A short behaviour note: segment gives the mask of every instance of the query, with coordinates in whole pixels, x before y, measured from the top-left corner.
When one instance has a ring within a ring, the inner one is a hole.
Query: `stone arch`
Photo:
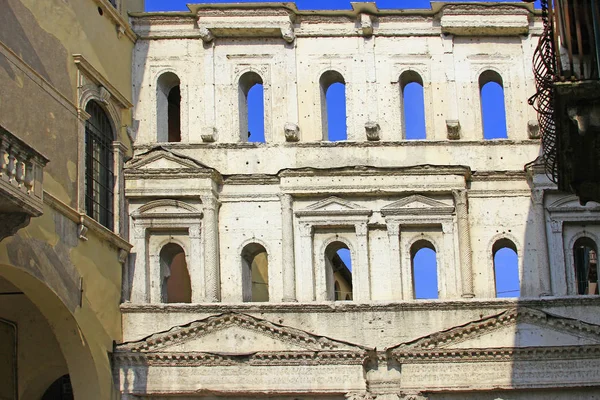
[[[506,101],[504,80],[501,73],[496,68],[487,68],[478,75],[478,81],[483,139],[504,139],[508,138],[508,134],[506,110]],[[500,126],[498,131],[492,129],[495,126]],[[501,108],[496,106],[501,104]]]
[[[437,248],[434,241],[423,237],[418,237],[411,241],[409,245],[409,250],[411,265],[412,285],[414,299],[437,299],[439,296],[439,264]],[[426,257],[429,259],[421,259],[421,257]],[[433,256],[428,252],[433,251]],[[434,265],[430,265],[433,260]]]
[[[158,142],[181,142],[181,81],[178,75],[173,71],[164,71],[156,78],[156,96],[155,100],[156,110],[156,133]]]
[[[335,68],[330,68],[320,73],[319,77],[320,101],[322,136],[322,141],[330,141],[334,140],[332,136],[332,131],[328,117],[328,111],[331,104],[331,98],[329,90],[332,85],[337,84],[342,84],[344,87],[344,99],[343,103],[344,109],[344,114],[346,114],[348,101],[347,100],[346,86],[347,84],[343,74]],[[344,123],[344,131],[341,135],[341,138],[336,140],[348,140],[348,132],[347,119]]]
[[[268,302],[270,298],[269,287],[269,253],[263,242],[259,240],[253,239],[245,242],[245,243],[239,252],[240,256],[240,262],[242,270],[242,298],[244,302]]]
[[[112,376],[107,352],[98,341],[100,340],[99,333],[93,330],[89,324],[79,323],[75,315],[75,309],[70,309],[53,290],[42,281],[20,268],[8,265],[0,265],[0,276],[8,281],[22,291],[49,323],[65,360],[71,380],[75,398],[80,398],[79,393],[86,393],[89,399],[99,400],[111,397],[113,386]],[[27,395],[33,398],[41,398],[48,386],[66,371],[53,370],[40,377],[39,385],[27,388]],[[86,314],[94,311],[78,307],[83,318],[88,318]],[[94,337],[96,340],[87,340]]]
[[[181,208],[191,213],[196,213],[200,211],[193,206],[187,203],[178,200],[166,199],[161,199],[159,200],[154,200],[144,204],[134,211],[132,215],[134,218],[146,213],[151,210],[157,208],[161,207],[170,208]]]
[[[159,253],[160,263],[160,269],[162,302],[167,303],[191,303],[192,296],[191,281],[184,247],[176,243],[175,240],[171,240],[162,246]]]
[[[119,109],[110,101],[106,100],[106,97],[103,97],[104,89],[98,86],[89,84],[83,87],[81,90],[79,98],[79,110],[85,111],[87,106],[90,101],[96,101],[104,110],[108,115],[114,137],[113,140],[118,140],[121,124],[121,114]]]
[[[520,297],[520,260],[518,248],[514,241],[504,236],[500,236],[492,245],[491,250],[491,256],[494,273],[494,287],[495,297]],[[515,281],[517,289],[513,289]],[[506,254],[501,254],[498,252],[505,252],[506,248]],[[514,258],[512,254],[514,252]]]
[[[576,239],[571,247],[575,280],[574,281],[575,294],[580,295],[598,295],[598,260],[597,262],[598,246],[597,242],[589,237],[592,235],[582,235]]]
[[[262,116],[263,124],[265,123],[265,112],[264,108],[265,100],[264,86],[265,84],[262,75],[257,71],[253,69],[249,69],[240,73],[237,80],[238,84],[238,106],[239,114],[240,136],[240,141],[245,142],[250,141],[249,120],[249,116],[252,110],[251,109],[252,104],[248,103],[248,98],[250,91],[258,84],[262,89],[262,101],[263,109]],[[261,136],[262,140],[258,140],[264,142],[265,140],[265,130],[263,125],[263,132],[255,132],[255,136]]]
[[[354,299],[353,289],[352,272],[352,264],[355,263],[356,256],[350,241],[346,238],[337,235],[326,239],[321,247],[320,256],[323,260],[325,280],[326,299],[340,301]],[[342,249],[346,249],[349,251],[351,260],[350,265],[346,265],[341,258],[338,253]]]
[[[426,139],[426,122],[425,99],[425,90],[423,78],[423,74],[413,69],[408,69],[401,72],[398,80],[400,89],[401,109],[401,117],[402,135],[403,139]],[[407,129],[410,124],[410,131]]]

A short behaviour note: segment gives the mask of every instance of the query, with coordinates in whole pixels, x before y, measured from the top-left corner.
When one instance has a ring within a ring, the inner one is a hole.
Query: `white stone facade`
[[[135,14],[131,23],[139,37],[133,59],[136,150],[125,171],[125,192],[129,205],[130,241],[134,246],[125,281],[126,303],[122,304],[124,341],[115,351],[115,375],[124,398],[245,398],[268,397],[296,399],[597,399],[600,386],[600,302],[596,296],[577,296],[573,249],[579,237],[600,241],[600,205],[579,206],[575,198],[558,192],[536,167],[523,168],[540,154],[540,141],[534,138],[536,114],[526,100],[535,91],[530,62],[541,30],[540,16],[525,4],[433,4],[433,10],[404,11],[378,10],[371,3],[353,3],[353,11],[298,11],[292,3],[190,5],[190,13]],[[508,139],[483,140],[479,77],[487,70],[500,74],[504,91]],[[345,80],[348,141],[328,142],[324,131],[321,77],[334,70]],[[406,71],[418,72],[423,84],[427,139],[404,140],[400,75]],[[170,242],[184,249],[191,290],[191,303],[164,303],[166,277],[161,250]],[[496,242],[508,239],[517,251],[521,298],[496,300],[493,254]],[[265,143],[247,143],[242,78],[248,70],[260,76],[264,89]],[[415,300],[411,249],[424,241],[436,251],[438,300]],[[334,301],[331,272],[324,255],[332,242],[344,244],[352,255],[352,301]],[[265,248],[268,262],[268,302],[248,302],[244,255],[248,245]],[[175,73],[181,86],[180,142],[165,142],[160,76]]]

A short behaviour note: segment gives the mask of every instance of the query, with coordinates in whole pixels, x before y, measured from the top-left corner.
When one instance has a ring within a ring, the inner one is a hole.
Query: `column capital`
[[[190,238],[199,238],[201,233],[201,225],[199,224],[193,224],[195,225],[191,225],[188,230],[188,234]]]
[[[399,222],[388,222],[386,226],[387,226],[387,230],[388,236],[397,236],[399,235],[401,230],[401,226]]]
[[[531,198],[533,203],[537,205],[543,205],[544,195],[544,190],[542,189],[533,189],[531,192]]]
[[[304,237],[307,237],[312,236],[313,230],[313,225],[309,223],[302,223],[300,224],[299,225],[300,235]]]
[[[206,210],[216,210],[220,205],[220,203],[218,199],[213,196],[207,196],[200,196],[201,202],[202,200],[203,208]]]
[[[445,222],[443,223],[442,224],[442,230],[443,234],[449,234],[453,232],[454,228],[453,223],[451,222]]]
[[[553,233],[558,233],[562,232],[563,228],[563,221],[554,219],[551,219],[550,222],[551,228]]]
[[[145,239],[146,233],[146,226],[135,224],[133,230],[134,238],[139,239]]]
[[[355,231],[357,236],[367,236],[368,232],[368,227],[366,222],[363,222],[355,224]]]
[[[467,190],[465,189],[454,189],[451,191],[455,201],[456,205],[467,205]]]

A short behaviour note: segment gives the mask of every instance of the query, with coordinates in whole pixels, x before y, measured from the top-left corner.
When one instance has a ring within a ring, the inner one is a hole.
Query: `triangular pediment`
[[[245,314],[229,313],[210,317],[182,326],[178,326],[164,332],[154,334],[137,342],[130,342],[119,346],[118,351],[165,353],[209,353],[232,354],[250,354],[260,352],[281,352],[362,351],[367,350],[359,346],[316,335],[297,329],[277,324]]]
[[[370,215],[372,211],[359,205],[332,195],[331,197],[324,199],[296,212],[297,216],[320,215]]]
[[[428,335],[406,343],[387,349],[393,352],[401,352],[472,349],[509,348],[550,347],[592,345],[600,344],[600,326],[586,323],[581,321],[557,316],[538,310],[527,308],[515,308],[462,325]]]
[[[146,170],[160,170],[203,169],[208,169],[208,167],[201,163],[193,159],[164,148],[159,146],[136,156],[127,165],[127,169]]]
[[[552,212],[579,211],[600,211],[600,204],[592,201],[588,202],[585,206],[581,205],[578,197],[574,195],[568,195],[570,196],[563,197],[555,201],[548,206],[548,210]]]
[[[384,216],[388,215],[408,213],[451,213],[454,211],[454,207],[434,199],[418,194],[414,194],[382,207],[381,212]]]

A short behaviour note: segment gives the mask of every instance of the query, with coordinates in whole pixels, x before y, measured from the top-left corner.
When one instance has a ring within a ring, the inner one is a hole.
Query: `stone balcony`
[[[49,160],[28,145],[0,126],[0,221],[0,240],[15,233],[19,229],[27,225],[31,217],[35,217],[41,215],[43,211],[43,168]]]

